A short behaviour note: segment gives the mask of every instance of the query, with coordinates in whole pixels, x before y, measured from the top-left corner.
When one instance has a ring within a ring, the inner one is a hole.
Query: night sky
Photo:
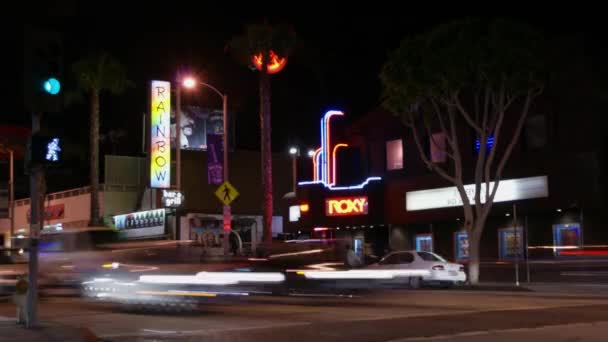
[[[101,133],[124,128],[128,133],[118,149],[118,154],[137,155],[141,153],[141,131],[142,113],[147,110],[148,80],[153,79],[172,79],[179,68],[194,70],[203,79],[228,94],[230,111],[236,113],[236,135],[238,148],[257,149],[259,145],[259,103],[256,73],[235,62],[225,50],[225,45],[233,36],[242,32],[246,24],[266,18],[272,23],[286,22],[294,26],[300,44],[283,71],[271,78],[272,100],[273,150],[287,152],[287,145],[296,144],[306,149],[318,143],[318,120],[326,109],[342,109],[347,115],[346,121],[351,121],[379,105],[380,92],[379,71],[389,51],[395,48],[406,35],[423,32],[442,22],[474,14],[461,8],[442,15],[430,5],[427,9],[401,9],[398,4],[382,7],[374,3],[373,11],[366,7],[354,8],[306,6],[292,8],[276,14],[252,10],[248,11],[213,7],[196,8],[191,5],[179,4],[179,12],[162,10],[163,6],[148,5],[159,10],[146,13],[136,10],[127,15],[125,7],[96,4],[68,7],[69,16],[54,20],[53,27],[63,34],[66,65],[91,51],[106,50],[119,59],[127,68],[128,76],[136,85],[121,96],[102,94],[101,113]],[[591,36],[598,21],[582,16],[576,17],[573,11],[569,16],[549,15],[544,10],[537,13],[510,17],[533,24],[547,34],[578,33],[594,44]],[[88,107],[85,103],[67,108],[63,113],[46,119],[46,123],[67,136],[71,141],[86,145],[88,141]],[[206,89],[199,89],[184,96],[182,104],[221,108],[219,97]],[[19,96],[15,96],[14,115],[4,116],[1,122],[30,125]],[[102,152],[109,152],[109,148],[102,144]],[[176,9],[179,2],[170,2]]]

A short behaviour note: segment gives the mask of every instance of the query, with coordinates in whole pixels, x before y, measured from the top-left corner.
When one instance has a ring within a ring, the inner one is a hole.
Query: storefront
[[[142,239],[161,238],[167,236],[166,221],[167,211],[163,208],[136,212],[112,216],[112,227],[118,234],[118,240],[133,240]]]

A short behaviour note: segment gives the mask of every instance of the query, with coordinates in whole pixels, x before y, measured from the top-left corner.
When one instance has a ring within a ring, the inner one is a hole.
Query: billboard
[[[172,146],[177,146],[177,133],[181,134],[180,135],[181,150],[207,150],[208,144],[208,135],[223,135],[223,114],[222,110],[215,110],[194,106],[183,106],[181,112],[180,129],[176,131],[176,126],[175,113],[173,112],[171,118],[171,142]]]
[[[150,153],[150,186],[153,188],[170,188],[170,170],[171,166],[170,145],[170,137],[171,87],[170,82],[164,81],[156,81],[151,81],[151,92]]]

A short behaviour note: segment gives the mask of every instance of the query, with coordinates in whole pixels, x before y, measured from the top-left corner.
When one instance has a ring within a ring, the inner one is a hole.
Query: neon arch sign
[[[372,181],[380,181],[381,177],[369,177],[361,184],[349,186],[336,186],[337,176],[337,167],[336,156],[340,147],[348,147],[347,143],[333,143],[331,139],[331,121],[332,117],[337,117],[344,116],[343,111],[333,110],[328,110],[320,121],[320,147],[316,148],[312,157],[313,177],[312,181],[299,182],[298,185],[322,184],[331,190],[346,190],[361,189]]]

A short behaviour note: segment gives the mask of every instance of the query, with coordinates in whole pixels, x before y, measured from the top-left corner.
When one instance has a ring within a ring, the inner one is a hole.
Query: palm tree
[[[260,113],[261,141],[261,159],[263,197],[263,222],[264,242],[269,244],[272,240],[273,192],[272,175],[271,125],[271,101],[270,74],[280,71],[286,62],[286,58],[290,55],[296,44],[296,36],[294,31],[286,25],[273,26],[265,22],[261,24],[252,24],[247,26],[243,34],[235,37],[230,41],[229,46],[235,57],[240,63],[250,66],[255,66],[254,70],[258,69],[259,81]],[[271,68],[284,58],[282,65],[278,68],[273,70]]]
[[[89,224],[91,226],[101,225],[101,221],[99,213],[99,128],[100,102],[100,95],[102,92],[109,91],[114,94],[120,94],[130,85],[130,81],[126,77],[126,73],[125,69],[120,62],[113,57],[103,51],[102,53],[91,55],[78,61],[72,65],[72,72],[79,86],[80,90],[89,96],[90,106],[90,173],[91,189],[90,210],[91,216]]]

